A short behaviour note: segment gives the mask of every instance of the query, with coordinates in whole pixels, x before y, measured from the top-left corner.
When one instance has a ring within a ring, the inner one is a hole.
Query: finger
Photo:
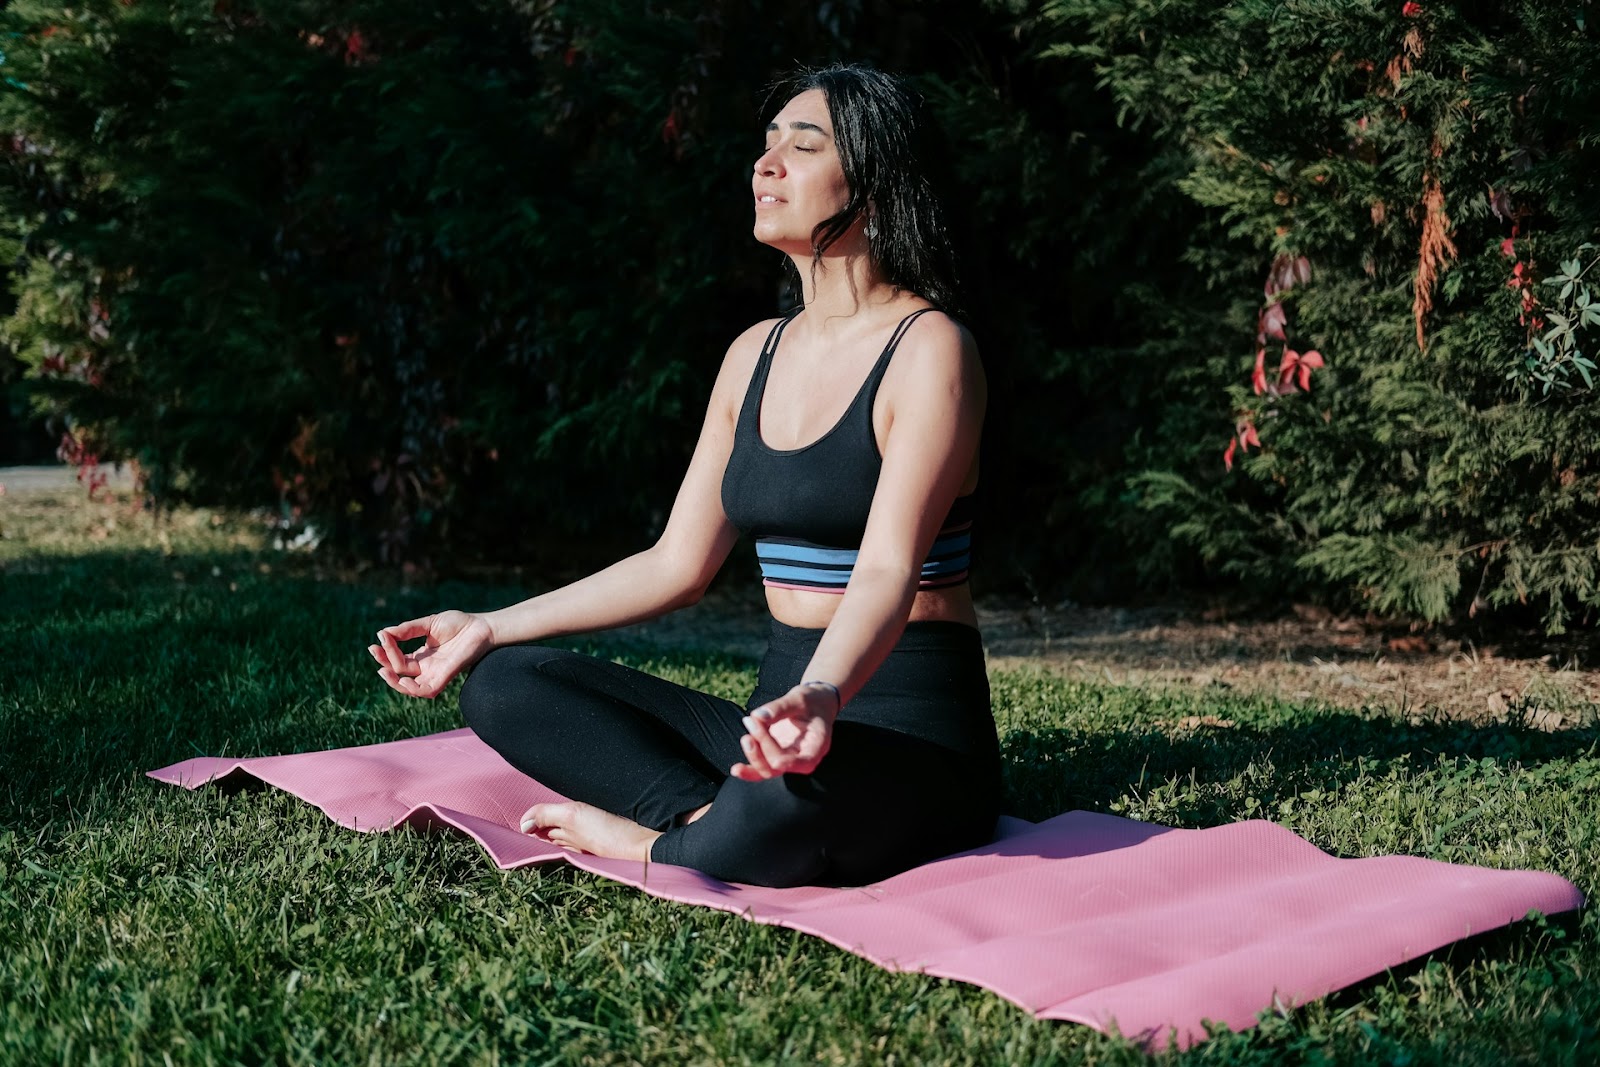
[[[436,615],[431,615],[381,628],[380,634],[388,634],[398,641],[410,640],[416,638],[427,637]]]
[[[762,779],[772,777],[775,772],[769,764],[757,741],[751,736],[747,734],[741,737],[740,741],[746,764]]]
[[[405,695],[410,696],[415,695],[401,686],[402,679],[386,666],[380,668],[378,672],[380,678],[391,688]]]
[[[409,696],[410,694],[400,687],[397,676],[385,666],[379,669],[378,675],[390,688]]]
[[[808,726],[805,722],[793,719],[780,719],[768,726],[767,731],[771,738],[786,752],[793,753],[800,749],[800,741],[803,737]]]
[[[802,728],[791,721],[781,721],[775,725],[772,732],[776,734],[785,727],[796,730],[794,737],[784,743],[790,758],[783,769],[786,774],[813,774],[830,747],[831,731],[823,720],[813,719]]]
[[[436,652],[426,657],[427,661],[425,670],[420,662],[423,657],[419,655],[417,672],[420,677],[425,676],[437,691],[443,689],[464,667],[464,657],[459,654],[444,655]]]
[[[412,620],[381,629],[377,633],[378,642],[387,656],[390,667],[398,673],[403,673],[405,655],[399,647],[399,641],[427,636],[433,616],[421,619]]]
[[[755,782],[768,780],[770,776],[762,773],[748,764],[742,763],[735,763],[730,769],[730,776],[746,782]]]
[[[740,741],[746,762],[761,778],[769,778],[774,776],[776,772],[770,765],[758,742],[751,735],[747,734],[741,737]]]
[[[381,668],[385,668],[392,669],[391,663],[384,649],[379,644],[373,644],[368,646],[368,651]]]
[[[803,698],[791,691],[766,704],[755,709],[749,714],[757,721],[768,724],[806,712],[806,706]]]
[[[403,668],[405,656],[399,647],[396,637],[384,630],[380,630],[377,634],[377,641],[384,655],[385,664],[388,669],[398,674]]]
[[[787,765],[792,754],[776,741],[763,723],[747,716],[744,720],[745,727],[758,746],[761,755],[769,767],[777,770]]]
[[[415,678],[395,674],[392,670],[386,667],[380,669],[378,673],[384,681],[397,691],[409,696],[430,699],[437,694],[437,690],[420,683]]]

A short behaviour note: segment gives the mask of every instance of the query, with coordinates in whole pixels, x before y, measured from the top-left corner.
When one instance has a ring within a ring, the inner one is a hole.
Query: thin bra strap
[[[775,352],[780,336],[787,326],[798,314],[803,308],[803,304],[785,312],[778,320],[770,331],[762,350],[762,356],[769,359]]]
[[[879,385],[898,346],[913,322],[923,314],[937,309],[931,307],[920,309],[910,314],[900,321],[880,357],[869,376],[863,392],[869,405],[873,402]]]
[[[759,413],[772,360],[782,333],[802,308],[798,307],[786,313],[773,325],[764,344],[747,388],[746,396],[740,410],[739,429],[748,421],[759,424]]]

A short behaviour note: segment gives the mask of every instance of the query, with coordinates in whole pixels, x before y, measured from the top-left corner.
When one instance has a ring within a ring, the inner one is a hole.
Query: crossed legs
[[[730,777],[727,769],[741,760],[742,706],[596,657],[539,646],[515,646],[493,651],[475,667],[460,696],[467,725],[515,767],[570,799],[568,804],[540,805],[531,812],[531,826],[556,843],[603,855],[641,858],[690,867],[726,880],[778,886],[843,882],[860,884],[990,839],[998,798],[998,758],[957,752],[901,732],[843,718],[836,723],[832,748],[814,773],[749,782]]]

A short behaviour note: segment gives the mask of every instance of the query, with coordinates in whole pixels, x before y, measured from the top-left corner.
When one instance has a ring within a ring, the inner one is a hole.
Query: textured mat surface
[[[736,912],[749,919],[810,933],[892,970],[913,970],[984,986],[1042,1018],[1069,1020],[1161,1045],[1203,1040],[1205,1019],[1243,1030],[1265,1009],[1302,1004],[1452,942],[1515,922],[1535,910],[1549,915],[1582,906],[1582,896],[1572,884],[1551,873],[1492,870],[1399,856],[1338,860],[1272,822],[1250,821],[1204,830],[1180,830],[1088,812],[1070,812],[1038,824],[1004,818],[995,842],[862,888],[771,889],[722,882],[685,868],[575,855],[517,830],[523,810],[559,796],[513,769],[467,729],[359,748],[245,759],[195,758],[149,773],[158,780],[183,786],[258,780],[310,801],[343,826],[370,832],[399,825],[455,827],[477,840],[503,869],[558,859],[664,898]]]

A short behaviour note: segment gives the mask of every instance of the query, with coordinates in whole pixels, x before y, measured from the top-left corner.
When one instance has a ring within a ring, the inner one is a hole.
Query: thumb
[[[768,724],[781,720],[790,719],[806,711],[805,701],[795,691],[790,691],[755,709],[751,714],[757,721]]]

